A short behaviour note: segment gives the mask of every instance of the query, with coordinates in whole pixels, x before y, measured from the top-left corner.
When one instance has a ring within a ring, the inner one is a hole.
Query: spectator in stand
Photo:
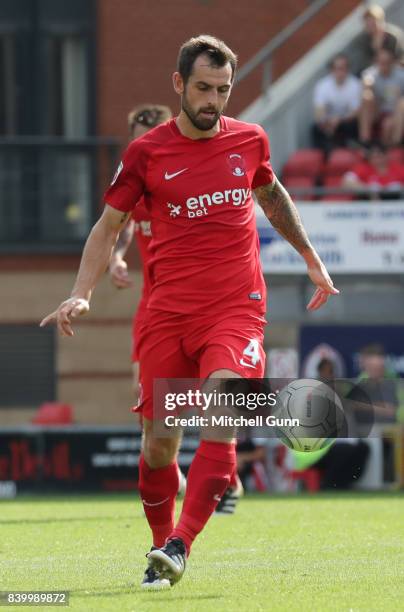
[[[362,101],[359,116],[359,130],[361,142],[365,144],[370,142],[376,131],[383,144],[387,146],[399,145],[403,141],[404,131],[404,68],[397,63],[392,52],[386,49],[378,50],[376,65],[369,68],[362,73],[363,88]]]
[[[369,454],[369,449],[366,443],[356,438],[341,438],[337,437],[333,445],[311,453],[292,452],[294,456],[297,470],[304,470],[310,468],[318,469],[321,474],[320,488],[324,490],[343,489],[349,489],[360,479],[364,472]],[[335,379],[334,363],[329,359],[325,358],[320,361],[317,371],[318,378],[332,387]]]
[[[348,57],[340,53],[331,62],[329,74],[318,81],[315,87],[313,100],[315,120],[313,127],[313,143],[316,148],[324,149],[327,153],[335,146],[344,146],[348,140],[356,140],[358,132],[358,113],[361,102],[361,81],[350,73]]]
[[[358,385],[349,393],[349,399],[353,400],[357,403],[356,417],[359,422],[365,422],[369,416],[373,421],[373,415],[377,423],[394,423],[397,419],[398,404],[397,387],[397,377],[395,373],[389,369],[386,363],[386,356],[383,346],[377,343],[373,343],[366,346],[361,349],[359,357],[361,372],[358,378]]]
[[[378,143],[374,143],[369,148],[365,160],[354,166],[350,171],[346,173],[343,179],[343,186],[355,192],[359,199],[398,199],[404,189],[404,165],[398,163],[393,161],[389,161],[385,147]]]
[[[385,14],[383,8],[377,5],[367,7],[364,13],[364,31],[358,39],[355,49],[355,61],[358,73],[367,68],[375,63],[376,56],[381,49],[385,49],[392,52],[397,61],[403,63],[404,59],[404,32],[397,26],[385,22]]]
[[[334,364],[332,360],[328,358],[324,357],[320,361],[317,368],[318,374],[319,379],[324,381],[328,380],[332,380],[335,376],[334,369]]]

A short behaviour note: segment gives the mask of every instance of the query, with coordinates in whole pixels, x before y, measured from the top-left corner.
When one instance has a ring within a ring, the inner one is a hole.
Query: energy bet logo
[[[241,206],[248,200],[251,195],[251,188],[238,188],[222,191],[218,191],[211,194],[206,193],[195,197],[196,196],[191,197],[186,200],[186,206],[189,219],[190,218],[200,217],[208,214],[209,207],[229,203],[235,206]]]

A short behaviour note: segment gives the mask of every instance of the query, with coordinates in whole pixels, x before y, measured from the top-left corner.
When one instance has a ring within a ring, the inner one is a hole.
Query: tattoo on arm
[[[254,191],[258,201],[268,219],[276,230],[301,254],[307,249],[313,249],[303,225],[298,212],[289,194],[276,177],[273,183],[255,189]]]

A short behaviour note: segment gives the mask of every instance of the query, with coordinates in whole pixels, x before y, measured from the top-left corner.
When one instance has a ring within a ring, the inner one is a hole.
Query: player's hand
[[[326,303],[330,295],[339,295],[339,290],[335,288],[331,279],[325,266],[316,253],[307,264],[307,272],[311,280],[317,288],[307,306],[307,310],[316,310]]]
[[[78,316],[85,314],[89,311],[89,302],[82,298],[73,298],[68,299],[60,304],[60,306],[53,312],[44,318],[40,323],[40,327],[43,327],[50,323],[55,323],[61,336],[67,337],[75,335],[71,327],[72,323],[72,319]]]
[[[116,287],[120,289],[125,288],[130,288],[133,284],[129,277],[127,263],[122,259],[112,259],[109,267],[110,277],[112,282]]]

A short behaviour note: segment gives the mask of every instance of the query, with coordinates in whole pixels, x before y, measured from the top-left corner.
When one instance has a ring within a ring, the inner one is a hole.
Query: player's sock
[[[139,490],[143,504],[144,511],[153,535],[153,545],[159,548],[163,546],[167,538],[173,530],[174,524],[175,501],[179,486],[178,466],[176,462],[164,467],[155,469],[150,468],[141,454],[139,464]]]
[[[214,442],[202,440],[189,469],[187,480],[187,487],[180,518],[178,524],[170,535],[170,539],[179,538],[185,543],[188,555],[193,541],[206,524],[229,484],[231,476],[235,469],[236,464],[235,443]]]
[[[229,487],[231,487],[235,489],[238,487],[239,480],[238,479],[237,469],[235,469],[232,474],[231,479],[230,477]]]

